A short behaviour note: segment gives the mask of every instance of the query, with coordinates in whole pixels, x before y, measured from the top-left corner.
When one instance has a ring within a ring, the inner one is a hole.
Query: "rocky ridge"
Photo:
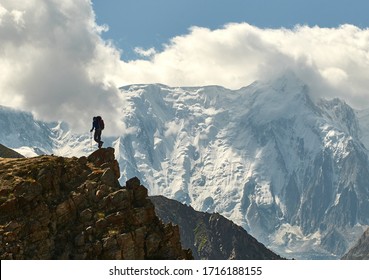
[[[179,226],[182,245],[186,248],[190,248],[195,259],[200,259],[223,260],[227,259],[250,260],[265,260],[282,259],[280,256],[272,252],[250,235],[241,227],[217,213],[207,213],[196,211],[190,206],[181,203],[161,196],[149,196],[150,200],[154,203],[157,215],[166,223],[170,222]]]
[[[344,260],[369,260],[369,228],[368,228],[361,237],[358,241],[342,258]]]
[[[0,159],[0,259],[192,259],[191,252],[181,247],[178,227],[170,224],[163,224],[155,214],[154,206],[147,196],[147,189],[141,185],[137,178],[129,179],[123,189],[119,183],[119,167],[114,155],[114,148],[98,149],[88,157],[70,158],[51,156],[41,156],[33,158],[15,159]]]
[[[0,145],[0,158],[24,158],[24,156],[11,149],[8,148],[1,144]]]

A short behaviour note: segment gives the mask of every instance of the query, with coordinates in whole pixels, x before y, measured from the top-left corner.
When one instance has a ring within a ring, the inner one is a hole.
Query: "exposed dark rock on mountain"
[[[369,227],[364,233],[360,239],[358,241],[355,246],[350,249],[342,258],[342,259],[347,260],[369,260]]]
[[[281,257],[269,250],[250,235],[241,227],[219,214],[212,214],[196,211],[191,207],[174,200],[169,199],[162,196],[151,196],[150,199],[154,204],[157,215],[166,223],[171,222],[179,226],[180,230],[181,240],[184,247],[192,250],[195,259],[209,259],[213,260],[228,259],[252,259],[256,260],[269,259],[281,259]]]
[[[178,227],[162,223],[155,214],[154,207],[147,197],[147,189],[141,185],[137,178],[130,179],[123,188],[119,184],[119,166],[114,157],[114,148],[99,149],[88,157],[74,158],[67,158],[51,156],[43,156],[25,159],[0,159],[0,259],[188,259],[192,258],[190,251],[181,249]]]
[[[5,145],[0,144],[0,158],[21,158],[25,157],[15,151],[4,146]]]

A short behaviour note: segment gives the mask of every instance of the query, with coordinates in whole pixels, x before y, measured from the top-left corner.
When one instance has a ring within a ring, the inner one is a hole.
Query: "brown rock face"
[[[156,216],[153,205],[147,197],[147,191],[136,177],[130,180],[123,189],[119,184],[119,166],[114,157],[114,148],[98,149],[87,158],[66,158],[51,156],[43,156],[25,159],[0,159],[0,259],[192,259],[191,252],[181,248],[178,226],[164,225]]]

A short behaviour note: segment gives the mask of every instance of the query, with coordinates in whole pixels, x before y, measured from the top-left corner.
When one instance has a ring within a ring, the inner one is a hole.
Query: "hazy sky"
[[[181,1],[169,0],[93,0],[30,0],[24,1],[0,0],[0,104],[33,112],[39,118],[45,120],[66,120],[74,128],[80,131],[87,131],[93,115],[102,114],[110,125],[104,133],[119,134],[125,129],[118,120],[124,105],[119,97],[119,86],[135,83],[162,83],[171,86],[200,86],[214,84],[234,89],[246,86],[256,80],[267,80],[282,74],[286,71],[294,71],[296,75],[310,86],[313,95],[326,98],[339,97],[355,107],[369,107],[369,36],[368,21],[369,1],[296,1],[186,0]]]

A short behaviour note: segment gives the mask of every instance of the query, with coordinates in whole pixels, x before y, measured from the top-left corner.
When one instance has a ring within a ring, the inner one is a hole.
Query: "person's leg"
[[[94,136],[94,141],[98,143],[100,142],[98,130],[95,129]]]
[[[99,144],[98,145],[99,148],[101,148],[103,143],[103,141],[101,141],[101,135],[102,131],[100,130],[98,130],[97,133],[97,140]]]

